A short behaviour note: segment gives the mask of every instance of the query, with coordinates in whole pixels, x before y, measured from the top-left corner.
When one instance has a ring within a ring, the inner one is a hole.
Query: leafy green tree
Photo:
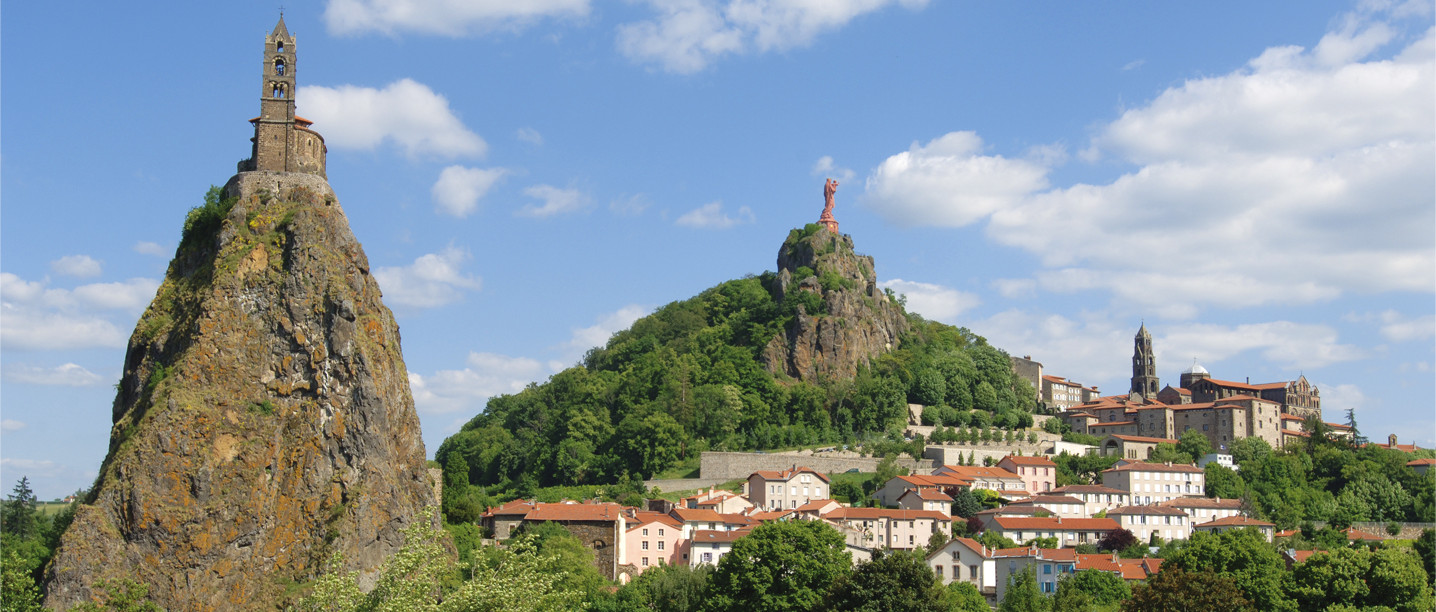
[[[632,415],[619,424],[616,436],[620,441],[617,448],[618,456],[622,460],[628,471],[650,477],[668,467],[680,457],[683,446],[687,441],[685,431],[672,416],[662,413],[654,413],[644,416]]]
[[[851,574],[838,578],[823,609],[874,612],[894,612],[921,611],[944,612],[952,608],[955,599],[936,578],[921,556],[913,552],[903,551],[884,552],[880,550],[875,552],[872,560],[858,565]]]
[[[121,579],[117,580],[100,580],[93,585],[98,592],[97,600],[81,604],[71,609],[81,612],[163,612],[162,608],[148,599],[149,588],[147,584],[130,579]]]
[[[990,412],[996,412],[999,407],[999,397],[993,385],[986,381],[982,381],[974,388],[973,395],[974,405],[976,408]]]
[[[1255,528],[1222,532],[1218,534],[1199,532],[1194,534],[1187,545],[1167,559],[1163,565],[1164,570],[1170,565],[1190,572],[1211,571],[1232,579],[1246,599],[1262,610],[1291,610],[1296,609],[1280,587],[1286,565],[1275,550]]]
[[[610,610],[614,612],[625,611],[688,612],[701,609],[707,584],[714,571],[712,564],[704,564],[694,567],[684,564],[665,564],[647,569],[630,583],[621,587],[615,595],[616,605],[596,605],[591,608],[599,612]]]
[[[952,611],[957,612],[991,612],[991,608],[976,586],[970,583],[961,581],[953,581],[947,586],[952,602]]]
[[[1123,578],[1110,572],[1088,569],[1084,569],[1073,574],[1063,580],[1070,588],[1086,594],[1091,597],[1092,603],[1099,605],[1108,606],[1121,602],[1131,596],[1131,588]]]
[[[1088,612],[1093,605],[1093,598],[1088,594],[1073,586],[1071,576],[1067,576],[1059,579],[1056,592],[1051,601],[1051,612]]]
[[[31,567],[13,550],[6,549],[0,559],[0,610],[7,612],[41,612],[39,588],[31,574]]]
[[[1418,558],[1400,549],[1385,548],[1372,552],[1370,571],[1366,578],[1372,594],[1367,600],[1367,606],[1387,606],[1399,612],[1416,612],[1436,609],[1436,600],[1429,582],[1429,575],[1424,571]]]
[[[955,515],[965,519],[972,517],[982,510],[979,502],[969,489],[964,488],[960,490],[954,498],[954,503],[953,507]]]
[[[1370,588],[1366,581],[1366,576],[1370,571],[1370,552],[1348,549],[1339,549],[1327,553],[1315,554],[1302,563],[1294,566],[1286,586],[1288,594],[1296,601],[1300,609],[1320,610],[1339,604],[1362,606],[1370,595]]]
[[[1422,530],[1421,534],[1413,544],[1413,548],[1417,553],[1428,576],[1428,584],[1436,585],[1436,529],[1427,528]]]
[[[1179,567],[1164,564],[1159,572],[1145,582],[1134,587],[1132,597],[1124,602],[1121,609],[1125,612],[1240,612],[1256,610],[1231,578],[1209,571],[1190,573]]]
[[[1240,498],[1245,491],[1245,484],[1238,472],[1232,470],[1215,462],[1210,462],[1204,468],[1206,493],[1207,497],[1231,499]]]
[[[997,549],[1014,548],[1018,547],[1018,543],[1001,535],[997,531],[991,530],[985,530],[975,540],[991,549]]]
[[[1194,462],[1204,456],[1212,452],[1213,448],[1209,439],[1198,431],[1194,429],[1189,428],[1181,434],[1177,448],[1178,451],[1190,458],[1190,462]]]
[[[1025,546],[1035,546],[1039,548],[1050,549],[1054,549],[1059,547],[1059,540],[1055,537],[1045,537],[1033,538],[1022,544]]]
[[[926,406],[942,405],[946,398],[947,388],[947,382],[941,373],[935,369],[924,369],[914,376],[908,399],[915,403]]]
[[[1228,449],[1233,458],[1234,463],[1244,467],[1247,463],[1265,461],[1273,454],[1273,449],[1265,439],[1258,437],[1249,437],[1236,439],[1228,445]]]
[[[1051,604],[1039,590],[1033,567],[1029,565],[1025,567],[1019,572],[1009,576],[1007,587],[1002,600],[998,608],[998,612],[1046,612]]]
[[[731,552],[722,558],[709,584],[705,609],[714,611],[741,610],[758,612],[803,611],[818,609],[831,584],[849,573],[851,564],[842,535],[830,526],[818,521],[787,521],[758,525],[749,535],[735,541]]]
[[[1156,463],[1163,463],[1167,462],[1183,464],[1193,462],[1190,457],[1178,449],[1177,445],[1169,443],[1158,443],[1152,450],[1147,460]]]

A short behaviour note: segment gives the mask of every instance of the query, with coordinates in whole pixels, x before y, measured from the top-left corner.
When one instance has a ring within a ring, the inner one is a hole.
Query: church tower
[[[282,14],[272,32],[265,37],[261,84],[260,115],[251,120],[255,130],[251,158],[239,163],[239,171],[301,172],[325,176],[325,159],[327,151],[322,136],[310,129],[311,122],[295,115],[296,71],[296,38],[288,32]]]
[[[1154,355],[1151,336],[1143,324],[1134,338],[1134,351],[1130,394],[1137,395],[1147,399],[1154,399],[1160,388],[1159,380],[1156,374]]]

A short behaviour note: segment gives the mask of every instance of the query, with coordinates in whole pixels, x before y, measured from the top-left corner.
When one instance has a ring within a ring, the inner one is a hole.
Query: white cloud
[[[48,368],[23,364],[6,364],[3,370],[3,378],[9,382],[53,386],[67,386],[78,387],[99,385],[103,382],[100,376],[75,363],[67,363],[53,368]]]
[[[640,193],[629,196],[625,196],[612,200],[609,206],[610,210],[616,214],[627,216],[632,216],[641,214],[653,204],[645,194]]]
[[[742,224],[755,222],[755,216],[749,207],[743,206],[738,209],[735,216],[730,216],[725,212],[721,201],[715,201],[699,207],[682,215],[675,221],[676,225],[695,228],[708,229],[726,229]]]
[[[809,45],[820,33],[840,28],[856,17],[897,4],[916,10],[925,6],[927,0],[827,0],[820,2],[792,0],[649,0],[647,4],[659,13],[655,18],[619,26],[617,44],[621,53],[637,62],[656,65],[669,72],[690,73],[699,71],[721,56],[740,53],[780,51]]]
[[[855,175],[854,171],[848,168],[836,166],[831,156],[822,156],[814,165],[811,172],[814,176],[830,177],[834,178],[840,182],[847,182]]]
[[[536,382],[552,373],[545,365],[534,359],[522,357],[511,357],[499,354],[471,352],[467,358],[466,367],[460,370],[441,370],[427,377],[410,372],[409,380],[416,407],[421,413],[440,414],[461,411],[476,413],[482,411],[488,399],[496,395],[518,393],[529,383]]]
[[[49,281],[26,281],[11,273],[0,273],[0,344],[7,350],[53,350],[77,348],[116,348],[125,346],[128,337],[110,318],[121,317],[127,325],[153,297],[159,285],[159,280],[136,278],[121,282],[82,285],[72,290],[48,287]]]
[[[141,241],[133,245],[133,250],[137,253],[156,256],[165,256],[169,254],[168,250],[163,246],[155,242]]]
[[[1393,311],[1388,311],[1383,314],[1383,324],[1380,331],[1382,336],[1392,341],[1399,341],[1426,340],[1436,336],[1436,315],[1427,315],[1414,318],[1408,318]]]
[[[1138,59],[1127,63],[1120,69],[1123,71],[1127,71],[1134,70],[1140,67],[1145,64],[1145,59]]]
[[[575,189],[563,189],[548,185],[535,185],[524,190],[524,195],[543,201],[542,205],[527,204],[517,211],[516,215],[539,218],[544,218],[566,213],[581,211],[589,206],[590,200],[586,195]]]
[[[972,133],[956,132],[888,158],[868,175],[866,202],[894,224],[957,227],[987,220],[986,234],[997,243],[1020,248],[1036,256],[1046,269],[1035,275],[1041,289],[1064,292],[1097,290],[1111,293],[1114,301],[1171,317],[1190,317],[1209,306],[1229,308],[1326,301],[1350,292],[1436,291],[1436,204],[1430,170],[1436,163],[1436,105],[1436,36],[1431,29],[1389,59],[1370,55],[1395,39],[1389,25],[1351,17],[1310,50],[1294,47],[1272,48],[1230,74],[1190,79],[1098,128],[1087,158],[1112,158],[1135,167],[1108,183],[1046,188],[1049,167],[1060,159],[1039,153],[1024,162],[981,153],[981,141]]]
[[[488,147],[481,137],[467,128],[451,109],[446,98],[434,92],[427,86],[409,79],[402,79],[380,89],[347,85],[336,87],[309,86],[301,88],[297,98],[299,113],[314,121],[323,134],[329,147],[343,149],[373,150],[386,140],[398,145],[409,157],[432,155],[441,157],[482,156]]]
[[[391,35],[401,32],[458,36],[502,29],[517,30],[542,17],[573,18],[586,16],[590,9],[588,0],[464,0],[330,0],[324,12],[324,19],[330,34],[353,35],[373,32]]]
[[[1321,391],[1321,401],[1326,420],[1345,423],[1345,411],[1349,408],[1355,408],[1358,420],[1358,428],[1360,428],[1360,421],[1362,416],[1369,413],[1371,407],[1368,398],[1355,384],[1338,384],[1320,383],[1316,385]]]
[[[101,266],[100,262],[86,255],[69,255],[50,262],[50,269],[55,273],[60,275],[84,278],[99,276],[101,272]]]
[[[544,144],[544,140],[542,134],[536,130],[528,127],[522,127],[517,130],[516,137],[519,141],[531,144],[536,146],[540,146]]]
[[[987,339],[991,345],[1001,347],[1012,355],[1029,356],[1044,364],[1044,372],[1089,386],[1108,380],[1119,380],[1130,373],[1130,354],[1131,330],[1120,328],[1105,316],[1086,313],[1075,319],[1060,315],[1009,309],[981,321],[975,321],[968,327]],[[1124,388],[1103,390],[1108,395],[1123,392]]]
[[[1273,322],[1233,325],[1197,324],[1168,325],[1159,339],[1153,339],[1159,362],[1182,362],[1194,356],[1211,370],[1210,364],[1249,351],[1259,352],[1265,360],[1285,369],[1296,371],[1320,368],[1328,365],[1364,358],[1365,353],[1353,345],[1340,343],[1337,330],[1325,325],[1277,321]]]
[[[995,279],[991,283],[998,293],[1004,297],[1009,299],[1026,298],[1035,296],[1036,292],[1037,282],[1033,279]]]
[[[923,225],[947,227],[961,227],[975,222],[1002,208],[1012,206],[1031,193],[1047,187],[1046,167],[1034,162],[981,154],[982,141],[973,131],[951,132],[922,145],[914,142],[909,150],[887,158],[867,177],[865,203],[891,221],[904,226]]]
[[[0,419],[0,431],[17,431],[23,429],[27,426],[26,423],[17,420],[9,419]]]
[[[481,169],[455,165],[445,168],[432,188],[432,195],[440,212],[457,217],[465,217],[477,210],[478,202],[508,171],[503,168]]]
[[[410,307],[423,308],[443,306],[460,300],[466,290],[477,290],[481,288],[481,279],[461,273],[460,266],[471,257],[466,250],[451,246],[438,253],[424,254],[408,266],[375,268],[373,274],[383,291],[387,301]]]
[[[878,283],[880,287],[891,290],[897,294],[906,296],[906,309],[928,319],[958,326],[957,316],[979,305],[981,301],[977,295],[934,284],[896,279]]]
[[[613,334],[628,328],[638,319],[649,314],[651,309],[635,304],[625,306],[617,311],[600,317],[596,325],[573,329],[571,339],[561,347],[561,353],[556,370],[578,362],[589,349],[606,345]]]

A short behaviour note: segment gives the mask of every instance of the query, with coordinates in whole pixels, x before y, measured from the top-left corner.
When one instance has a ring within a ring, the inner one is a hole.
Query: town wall
[[[761,470],[781,470],[796,467],[808,467],[824,474],[841,473],[853,469],[863,472],[874,472],[881,457],[845,456],[814,454],[810,451],[798,453],[765,453],[723,452],[709,451],[700,455],[700,479],[745,479],[754,472]],[[928,474],[936,467],[931,460],[916,461],[906,456],[897,459],[897,464],[913,473]]]

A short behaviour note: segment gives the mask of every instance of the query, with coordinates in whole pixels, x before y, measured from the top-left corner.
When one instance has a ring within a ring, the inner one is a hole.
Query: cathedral
[[[1214,403],[1224,399],[1247,396],[1278,403],[1281,413],[1303,418],[1310,416],[1321,417],[1319,389],[1301,375],[1296,380],[1256,384],[1215,379],[1204,367],[1195,363],[1180,375],[1178,387],[1161,387],[1155,372],[1155,360],[1151,335],[1142,324],[1134,339],[1133,367],[1129,397],[1130,401],[1141,403],[1151,400],[1170,405]]]
[[[326,147],[323,137],[311,128],[312,122],[295,114],[296,72],[296,39],[289,32],[281,16],[274,29],[265,39],[261,84],[260,115],[250,120],[254,127],[251,157],[238,163],[238,172],[268,171],[273,172],[294,172],[326,176]]]

